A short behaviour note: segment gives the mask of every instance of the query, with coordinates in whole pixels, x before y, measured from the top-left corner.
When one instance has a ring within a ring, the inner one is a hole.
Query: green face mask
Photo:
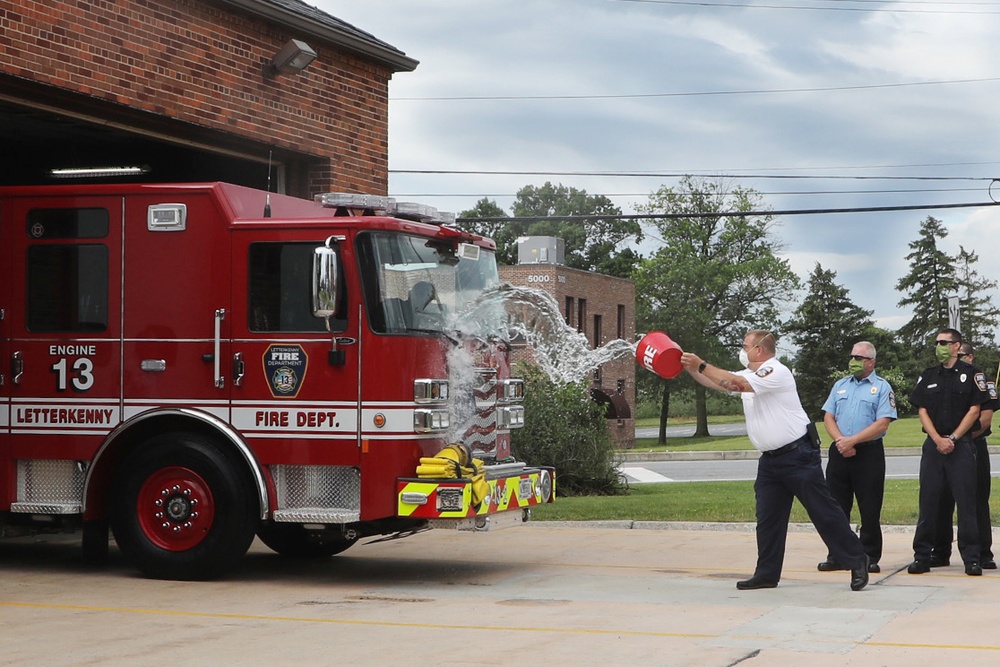
[[[864,362],[862,361],[851,359],[849,363],[848,369],[851,374],[857,377],[861,377],[864,372]]]
[[[945,346],[939,345],[935,347],[936,360],[943,364],[949,361],[951,357],[950,346]]]

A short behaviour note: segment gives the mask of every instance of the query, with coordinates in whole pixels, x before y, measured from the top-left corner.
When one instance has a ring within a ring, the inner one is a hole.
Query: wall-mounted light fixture
[[[307,44],[299,40],[291,39],[274,56],[271,63],[274,73],[288,74],[304,70],[317,56],[316,52]]]

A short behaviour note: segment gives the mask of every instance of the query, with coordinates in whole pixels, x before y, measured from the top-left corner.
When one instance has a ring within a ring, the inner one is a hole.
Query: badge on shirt
[[[874,395],[878,393],[878,387],[876,386],[872,386],[870,392],[873,396]]]
[[[759,377],[763,378],[767,376],[773,372],[773,368],[764,366],[758,369],[755,374]]]

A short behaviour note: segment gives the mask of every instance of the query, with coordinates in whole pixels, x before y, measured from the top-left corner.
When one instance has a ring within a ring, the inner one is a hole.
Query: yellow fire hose
[[[425,479],[457,479],[461,478],[472,479],[472,504],[477,507],[489,494],[489,486],[485,479],[485,475],[483,471],[483,461],[473,458],[468,447],[460,443],[452,443],[432,457],[421,457],[416,470],[417,477]]]

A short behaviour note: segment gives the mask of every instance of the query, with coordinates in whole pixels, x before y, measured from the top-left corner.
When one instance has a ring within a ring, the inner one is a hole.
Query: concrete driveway
[[[887,532],[883,570],[863,592],[851,592],[847,573],[819,573],[814,566],[827,552],[812,527],[797,527],[790,533],[784,576],[777,589],[739,592],[734,582],[750,574],[756,557],[753,528],[741,525],[634,524],[627,521],[612,524],[536,523],[484,535],[434,531],[401,540],[356,546],[342,555],[320,563],[295,563],[278,558],[256,543],[240,572],[226,580],[201,583],[145,580],[124,566],[113,548],[110,566],[92,571],[81,565],[76,544],[67,539],[1,541],[0,654],[5,665],[407,665],[689,665],[693,666],[886,665],[996,664],[1000,651],[1000,574],[966,577],[958,565],[918,576],[905,574],[912,531]]]

